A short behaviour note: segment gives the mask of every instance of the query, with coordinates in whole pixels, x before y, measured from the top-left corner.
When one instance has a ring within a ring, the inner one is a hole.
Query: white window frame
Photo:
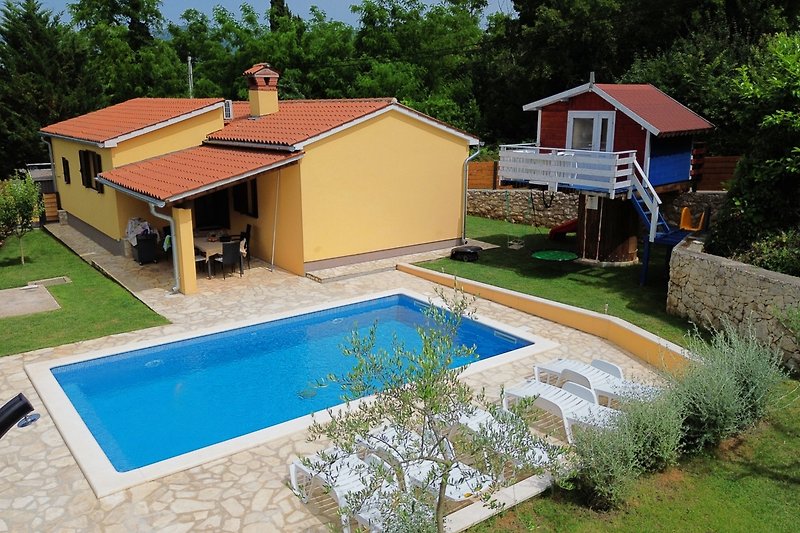
[[[572,149],[573,120],[577,118],[589,118],[594,119],[593,125],[592,144],[592,151],[600,151],[599,148],[602,119],[608,118],[606,152],[613,152],[614,148],[614,141],[615,121],[616,111],[568,111],[568,119],[565,148]]]

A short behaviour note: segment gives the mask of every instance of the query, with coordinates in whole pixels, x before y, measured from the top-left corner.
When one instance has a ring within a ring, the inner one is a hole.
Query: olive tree
[[[28,172],[0,183],[0,235],[11,235],[16,236],[19,244],[21,263],[25,265],[22,237],[32,229],[34,219],[40,217],[44,209],[39,190]]]
[[[395,338],[389,351],[376,347],[376,324],[364,335],[353,331],[344,348],[344,354],[357,360],[354,368],[343,376],[327,376],[324,383],[341,385],[346,401],[369,397],[356,405],[348,403],[344,409],[328,411],[331,420],[312,424],[310,440],[325,437],[342,450],[353,451],[361,443],[385,461],[366,476],[373,480],[388,473],[398,488],[392,498],[387,498],[382,513],[384,524],[392,524],[392,530],[418,530],[426,520],[430,529],[443,532],[447,488],[449,483],[475,486],[475,497],[492,506],[491,494],[514,478],[503,475],[512,467],[541,473],[545,461],[553,461],[562,451],[532,435],[524,419],[516,414],[503,411],[485,401],[482,393],[476,393],[460,377],[466,367],[451,368],[454,362],[475,359],[475,348],[459,345],[454,341],[463,316],[469,313],[473,301],[458,290],[451,299],[439,294],[446,302],[446,308],[429,305],[425,311],[426,323],[416,329],[422,344],[418,350],[411,349]],[[459,418],[474,412],[476,403],[482,404],[492,416],[493,423],[482,425],[478,431],[468,431],[459,425]],[[370,494],[364,490],[348,502],[348,508],[357,511]],[[407,484],[409,470],[419,469],[424,464],[426,474]],[[459,459],[474,458],[476,468],[466,467]],[[529,408],[530,402],[519,402],[520,409]],[[531,453],[535,448],[545,452],[538,455]],[[453,441],[459,450],[454,452]]]

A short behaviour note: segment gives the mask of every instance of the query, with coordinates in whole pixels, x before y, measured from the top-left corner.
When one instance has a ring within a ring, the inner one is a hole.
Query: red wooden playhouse
[[[637,238],[641,220],[648,230],[645,240],[645,268],[651,243],[674,244],[687,234],[669,226],[659,211],[659,192],[689,189],[693,136],[711,130],[713,125],[650,84],[597,84],[591,82],[526,105],[522,110],[538,112],[537,142],[532,144],[505,145],[500,149],[499,177],[503,182],[557,191],[576,191],[581,193],[577,228],[579,259],[589,262],[622,264],[637,261]]]

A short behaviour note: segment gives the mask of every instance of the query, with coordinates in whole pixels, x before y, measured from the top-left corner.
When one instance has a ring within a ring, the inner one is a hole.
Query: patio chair
[[[289,467],[290,483],[292,490],[303,502],[307,503],[315,481],[331,492],[337,505],[341,509],[348,508],[347,496],[367,489],[372,480],[374,473],[370,472],[369,463],[381,460],[374,456],[369,456],[364,460],[333,446],[308,458],[313,465],[308,465],[299,460],[294,461]],[[378,489],[365,499],[359,510],[349,509],[340,516],[344,533],[350,533],[350,514],[354,516],[359,524],[371,531],[383,531],[383,518],[381,512],[381,505],[391,494],[399,489],[395,483],[384,481]]]
[[[611,400],[617,400],[625,398],[651,399],[660,392],[659,388],[624,379],[623,370],[617,365],[607,361],[596,359],[589,364],[569,359],[556,359],[545,363],[539,364],[534,366],[535,379],[559,386],[568,381],[577,383],[593,390],[599,398],[606,398],[605,405],[610,405]],[[543,374],[547,376],[543,381]]]
[[[239,243],[234,241],[222,242],[223,252],[221,256],[218,255],[214,257],[214,261],[222,264],[223,275],[223,279],[225,279],[225,273],[226,267],[231,267],[231,273],[233,269],[238,263],[240,272],[240,277],[243,275],[242,260],[239,248]]]
[[[502,407],[507,410],[511,399],[535,397],[534,406],[561,418],[568,442],[573,443],[572,426],[576,424],[597,427],[611,427],[619,413],[619,411],[598,404],[596,394],[592,390],[573,382],[567,382],[561,388],[536,380],[529,380],[506,389]]]
[[[248,269],[250,269],[250,260],[249,245],[249,241],[245,238],[243,236],[239,242],[239,249],[242,262],[246,260],[248,265]]]
[[[408,456],[443,456],[432,439],[425,440],[417,433],[400,429],[390,425],[386,425],[375,429],[358,440],[361,445],[378,454],[382,455],[382,459],[396,462],[400,465],[408,484],[413,484],[427,490],[437,496],[439,489],[437,470],[441,466],[433,460],[419,459],[408,460]],[[459,461],[455,462],[449,473],[445,496],[449,501],[460,502],[477,497],[489,488],[493,482],[492,478]],[[446,439],[444,456],[453,459],[455,455],[451,443]]]

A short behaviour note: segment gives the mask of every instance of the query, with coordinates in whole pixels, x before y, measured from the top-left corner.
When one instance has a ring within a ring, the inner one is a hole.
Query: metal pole
[[[193,77],[192,58],[190,54],[187,59],[188,67],[188,82],[189,94],[189,98],[193,98]]]

